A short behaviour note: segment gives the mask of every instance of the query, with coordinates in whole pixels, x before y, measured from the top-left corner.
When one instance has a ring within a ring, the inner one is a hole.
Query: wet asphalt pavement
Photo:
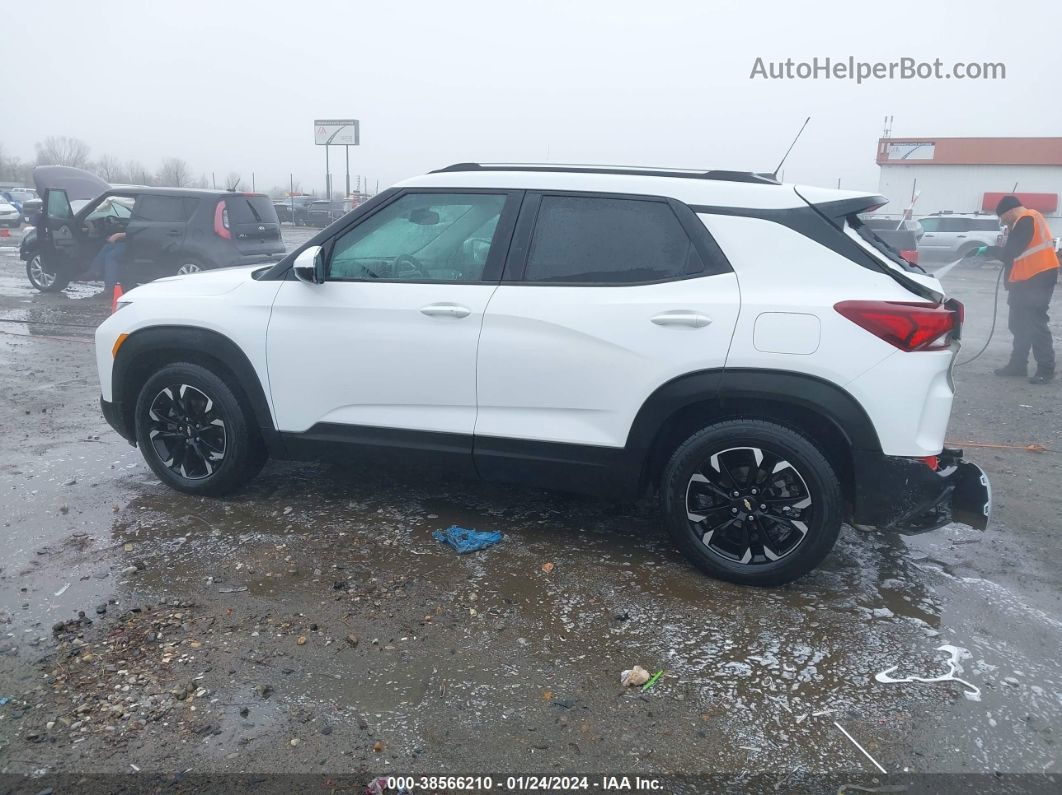
[[[100,285],[76,284],[60,295],[40,295],[30,288],[15,247],[0,247],[0,499],[4,538],[0,563],[0,773],[30,774],[44,782],[54,773],[353,773],[359,776],[417,773],[727,773],[741,780],[767,774],[794,788],[828,772],[869,788],[883,777],[838,724],[889,773],[1025,773],[1031,790],[1058,788],[1062,770],[1062,536],[1060,384],[1039,388],[990,374],[1006,357],[1005,306],[995,340],[984,357],[957,371],[958,393],[949,441],[1045,446],[1050,452],[966,448],[993,480],[994,524],[985,534],[958,525],[908,539],[848,528],[818,572],[786,588],[756,591],[706,579],[675,553],[647,503],[628,506],[546,492],[316,465],[271,462],[250,488],[227,500],[196,499],[168,490],[100,416],[90,334],[110,305],[89,299]],[[949,272],[944,285],[967,306],[964,359],[987,337],[996,270],[961,267]],[[452,523],[506,534],[502,544],[461,558],[430,535]],[[635,665],[665,673],[649,692],[620,687],[621,672]],[[882,683],[874,675],[935,677],[948,672],[950,649],[955,646],[960,682]]]

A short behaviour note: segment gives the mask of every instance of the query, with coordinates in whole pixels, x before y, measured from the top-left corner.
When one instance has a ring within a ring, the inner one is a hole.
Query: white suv
[[[129,292],[95,335],[104,414],[115,430],[136,445],[162,481],[189,494],[221,496],[255,476],[267,457],[417,461],[487,479],[630,499],[656,490],[670,535],[691,560],[713,576],[758,586],[785,583],[809,571],[828,554],[844,521],[886,529],[927,530],[953,520],[986,527],[990,489],[982,471],[942,445],[954,394],[950,372],[958,347],[963,307],[945,298],[938,282],[882,244],[857,216],[886,201],[880,196],[779,184],[769,177],[745,172],[691,172],[617,168],[460,164],[400,183],[334,223],[277,264],[162,279]]]

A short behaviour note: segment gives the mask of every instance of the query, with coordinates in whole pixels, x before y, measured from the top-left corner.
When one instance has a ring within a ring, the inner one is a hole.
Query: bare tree
[[[226,190],[233,191],[237,188],[241,180],[241,175],[236,172],[230,172],[225,180],[225,186]]]
[[[90,149],[87,144],[79,139],[63,136],[50,136],[35,145],[37,165],[61,165],[82,168],[88,165]]]
[[[174,157],[164,159],[158,175],[158,180],[160,184],[168,187],[187,187],[192,179],[190,169],[186,161],[182,159]]]
[[[0,179],[11,181],[19,180],[21,176],[21,161],[16,157],[9,157],[4,154],[3,147],[0,145]]]
[[[189,187],[197,188],[201,189],[205,189],[209,187],[209,182],[205,174],[201,174],[199,178],[189,183]]]
[[[122,166],[119,160],[114,155],[104,154],[95,164],[94,169],[98,176],[110,183],[122,183],[129,181]]]
[[[126,163],[125,170],[129,182],[133,184],[149,186],[154,184],[154,178],[150,171],[141,163],[135,160],[131,160]]]

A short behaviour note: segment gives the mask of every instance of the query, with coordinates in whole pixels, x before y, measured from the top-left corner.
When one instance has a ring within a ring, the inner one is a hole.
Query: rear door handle
[[[710,318],[700,313],[690,311],[679,310],[673,311],[665,312],[651,318],[651,322],[657,325],[664,326],[684,326],[696,328],[701,328],[707,326],[712,322]]]
[[[960,234],[956,237],[961,239],[966,237],[968,236],[964,234]]]
[[[468,308],[455,304],[441,303],[424,306],[419,311],[428,316],[433,316],[463,318],[468,316],[471,312]]]

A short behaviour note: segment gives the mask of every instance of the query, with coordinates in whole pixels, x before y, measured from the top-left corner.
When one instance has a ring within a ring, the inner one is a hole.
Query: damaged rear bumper
[[[869,453],[856,454],[852,521],[857,524],[873,526],[882,529],[913,533],[931,531],[952,522],[959,522],[981,530],[986,529],[991,515],[991,487],[987,475],[977,465],[963,459],[961,450],[945,449],[937,458],[938,464],[935,470],[922,460]]]

